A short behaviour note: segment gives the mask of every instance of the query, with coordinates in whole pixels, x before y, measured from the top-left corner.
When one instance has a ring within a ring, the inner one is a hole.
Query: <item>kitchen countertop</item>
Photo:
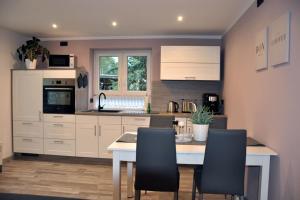
[[[130,111],[124,110],[126,111],[114,112],[104,112],[90,111],[92,112],[86,111],[79,111],[74,114],[78,115],[82,115],[101,116],[136,116],[145,117],[155,115],[173,115],[176,117],[183,117],[187,118],[191,116],[191,113],[179,113],[181,112],[176,113],[158,112],[153,112],[149,114],[143,111]],[[214,115],[215,118],[225,118],[228,116],[224,115]]]

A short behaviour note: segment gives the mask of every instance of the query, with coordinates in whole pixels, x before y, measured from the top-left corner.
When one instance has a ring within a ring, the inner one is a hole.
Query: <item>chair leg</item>
[[[204,199],[203,196],[204,196],[203,193],[199,193],[199,200],[203,200]]]
[[[177,191],[175,192],[174,193],[174,200],[178,200],[178,191]]]
[[[140,200],[141,192],[140,190],[135,190],[135,200]]]
[[[196,189],[195,176],[193,179],[192,193],[192,200],[195,200],[196,193]]]

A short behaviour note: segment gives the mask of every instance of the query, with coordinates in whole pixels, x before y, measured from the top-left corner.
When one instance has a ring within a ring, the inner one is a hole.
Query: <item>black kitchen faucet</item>
[[[101,92],[98,97],[99,99],[98,104],[99,102],[98,107],[98,111],[102,110],[104,107],[104,103],[103,106],[101,106],[100,101],[102,94],[104,97],[104,99],[106,99],[106,95],[102,92]]]

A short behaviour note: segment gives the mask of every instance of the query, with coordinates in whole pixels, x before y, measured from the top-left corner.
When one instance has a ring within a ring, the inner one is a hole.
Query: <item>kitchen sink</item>
[[[106,113],[107,112],[117,113],[122,111],[120,110],[113,110],[107,109],[103,109],[101,110],[92,110],[82,111],[85,112],[101,112],[99,113],[104,112]]]

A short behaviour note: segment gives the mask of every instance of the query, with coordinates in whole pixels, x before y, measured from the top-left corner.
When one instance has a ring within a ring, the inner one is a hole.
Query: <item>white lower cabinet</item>
[[[27,153],[42,154],[44,153],[43,140],[43,123],[41,122],[25,121],[13,121],[13,149],[15,153]]]
[[[149,127],[150,121],[150,117],[122,117],[122,134],[124,134],[126,132],[136,132],[139,127]]]
[[[15,154],[16,153],[27,153],[42,154],[44,153],[43,142],[43,138],[24,137],[14,137],[13,144]]]
[[[98,117],[96,116],[76,115],[76,156],[81,157],[98,157]]]
[[[44,148],[45,154],[52,155],[73,156],[75,156],[75,140],[54,139],[44,139]]]
[[[99,116],[98,120],[99,126],[99,157],[102,158],[112,158],[112,153],[107,150],[108,146],[114,141],[121,136],[122,132],[121,123],[121,116]]]
[[[44,116],[44,152],[45,154],[54,155],[71,156],[75,156],[75,115],[63,115],[47,114],[45,115]]]

